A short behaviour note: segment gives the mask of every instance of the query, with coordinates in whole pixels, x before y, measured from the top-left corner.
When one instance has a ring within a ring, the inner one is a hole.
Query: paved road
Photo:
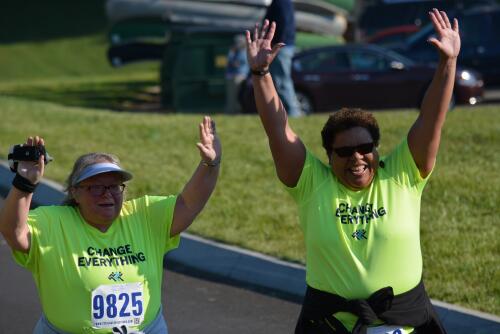
[[[239,333],[243,334],[258,333],[288,334],[292,333],[300,306],[293,303],[247,290],[196,278],[166,270],[164,277],[164,289],[163,297],[164,313],[169,326],[170,333],[195,334],[212,334]],[[34,283],[30,274],[13,261],[8,247],[0,236],[0,333],[19,334],[30,333],[41,313],[40,305]],[[0,206],[3,201],[0,197]]]

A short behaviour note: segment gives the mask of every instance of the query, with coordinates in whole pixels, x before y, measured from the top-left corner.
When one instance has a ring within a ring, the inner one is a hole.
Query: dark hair
[[[87,167],[94,164],[104,162],[109,162],[115,164],[119,166],[119,159],[114,155],[106,153],[97,152],[95,153],[90,153],[80,156],[75,162],[72,170],[66,181],[66,197],[63,201],[63,205],[76,206],[77,204],[75,200],[71,191],[72,187],[76,186],[76,181],[79,177],[83,170]]]
[[[362,127],[368,130],[372,137],[375,146],[378,146],[380,137],[380,133],[378,123],[371,113],[362,110],[357,108],[342,108],[342,109],[330,115],[321,132],[322,138],[322,143],[329,158],[332,152],[332,145],[337,134],[354,127]]]

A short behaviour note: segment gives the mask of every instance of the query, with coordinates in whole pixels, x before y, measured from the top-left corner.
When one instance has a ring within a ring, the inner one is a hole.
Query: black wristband
[[[213,161],[206,161],[202,160],[201,162],[203,166],[211,167],[215,167],[219,165],[221,161],[221,160],[220,156],[219,158]]]
[[[251,70],[252,75],[263,76],[269,73],[269,69],[265,69],[267,70]]]
[[[37,184],[33,184],[27,179],[18,174],[17,173],[12,182],[12,185],[19,190],[25,192],[29,193],[33,193],[35,190],[37,186]]]

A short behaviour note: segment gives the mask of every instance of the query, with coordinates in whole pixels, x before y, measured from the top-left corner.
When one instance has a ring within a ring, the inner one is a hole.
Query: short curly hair
[[[323,146],[329,158],[332,152],[332,145],[337,134],[354,127],[362,127],[367,129],[371,135],[375,146],[378,146],[380,138],[380,133],[378,124],[372,113],[356,108],[343,108],[338,111],[330,115],[321,132]]]

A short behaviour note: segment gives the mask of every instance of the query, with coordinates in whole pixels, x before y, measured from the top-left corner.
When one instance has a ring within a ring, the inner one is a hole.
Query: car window
[[[390,63],[387,58],[380,54],[370,52],[360,51],[353,51],[350,55],[351,68],[355,70],[362,71],[381,71],[386,70],[390,67]]]
[[[344,70],[346,70],[350,68],[349,61],[346,52],[334,52],[336,53],[331,53],[322,60],[321,67],[324,72],[334,72]]]
[[[308,71],[331,72],[335,72],[349,69],[349,63],[348,58],[345,52],[341,51],[323,50],[325,51],[315,52],[315,53],[303,56],[295,60],[294,65],[295,69],[299,71]]]
[[[433,25],[430,23],[423,27],[418,31],[411,35],[407,38],[405,43],[408,45],[423,44],[427,45],[427,40],[434,31]],[[424,43],[421,42],[424,41]]]
[[[466,15],[459,17],[459,26],[461,38],[463,44],[474,44],[483,43],[498,38],[500,31],[500,12],[495,12],[493,16],[481,13],[470,15]],[[409,36],[406,40],[405,44],[410,45],[412,50],[421,50],[427,48],[428,44],[427,40],[431,37],[435,37],[433,25],[429,23],[419,31]],[[497,19],[494,15],[497,15]]]
[[[365,8],[359,20],[359,26],[369,34],[386,27],[391,27],[400,25],[413,24],[419,26],[428,20],[428,11],[434,8],[438,8],[441,10],[447,11],[454,6],[454,2],[447,2],[440,0],[435,0],[431,1],[409,1],[394,3],[388,3],[372,5]]]
[[[491,16],[489,15],[479,14],[477,15],[472,15],[463,17],[460,25],[460,29],[461,37],[464,42],[473,43],[480,43],[485,42],[493,38],[491,30]]]

